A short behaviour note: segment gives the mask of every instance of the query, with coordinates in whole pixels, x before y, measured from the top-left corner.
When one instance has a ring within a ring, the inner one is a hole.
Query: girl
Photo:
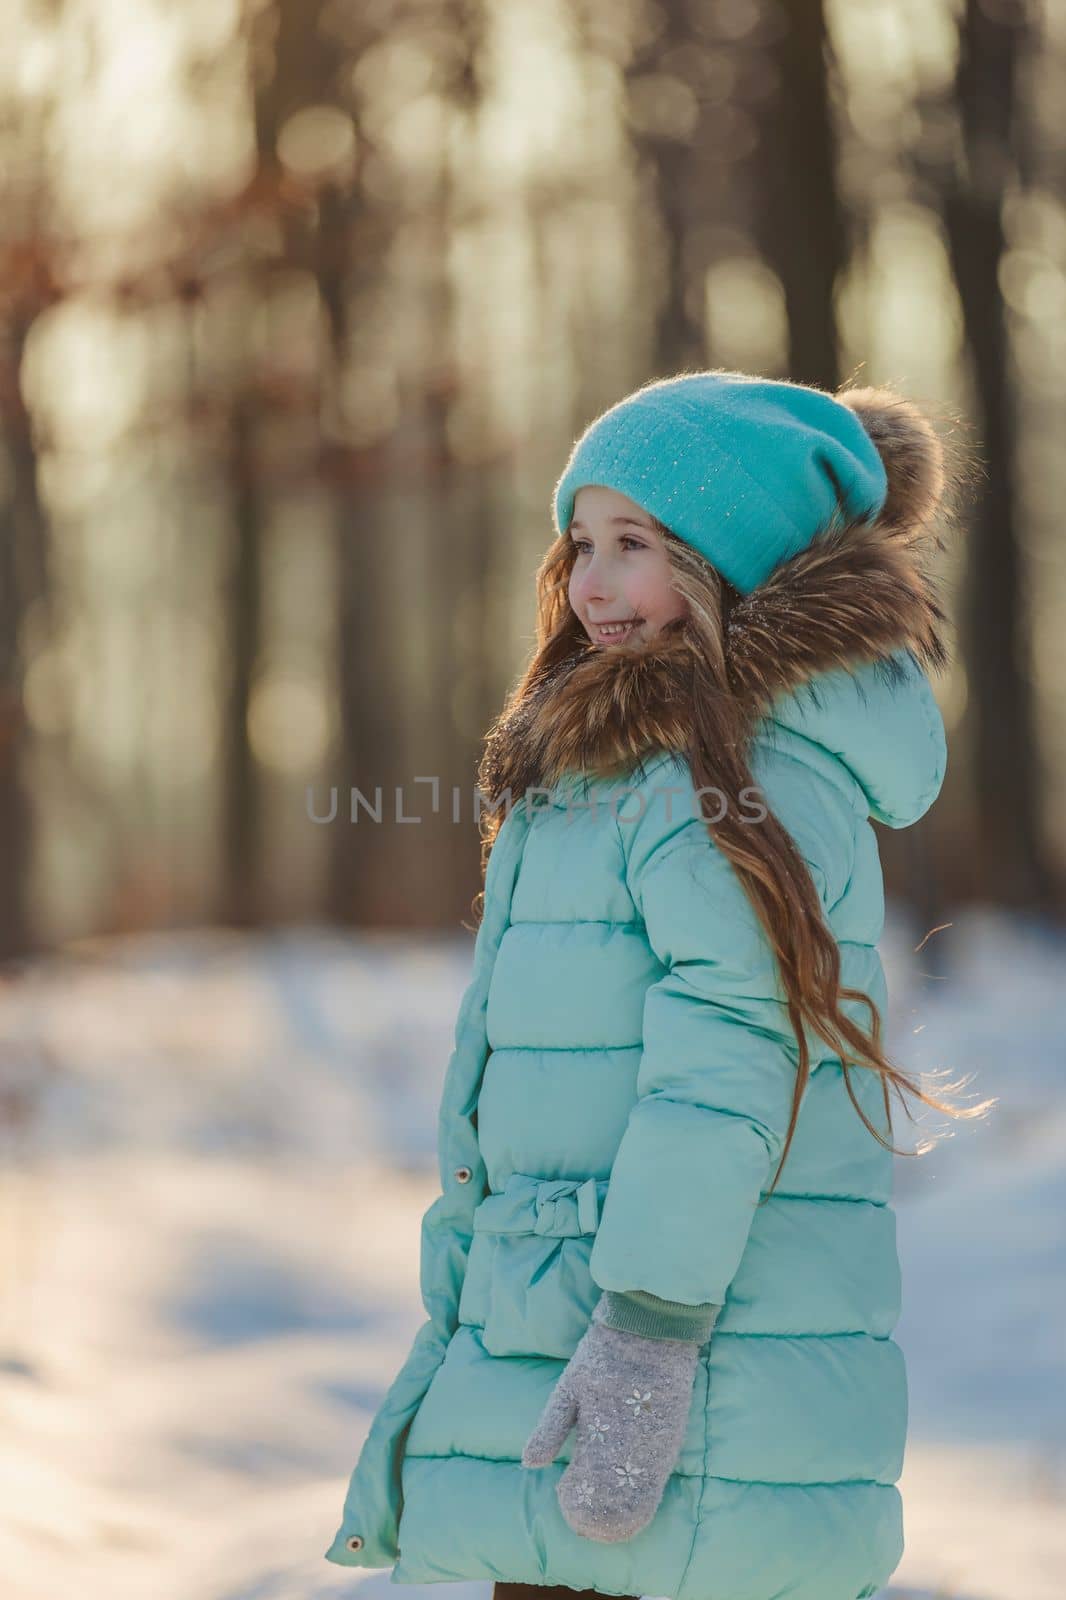
[[[881,1050],[885,979],[877,948],[885,910],[874,822],[906,828],[930,808],[945,775],[944,728],[925,671],[945,666],[944,617],[926,567],[947,485],[943,447],[921,412],[886,389],[822,390],[717,370],[652,382],[610,409],[578,439],[553,497],[557,536],[538,573],[537,650],[487,739],[478,779],[488,803],[481,919],[439,1110],[441,1194],[423,1218],[421,1287],[428,1318],[374,1419],[353,1474],[329,1561],[392,1569],[395,1583],[495,1580],[497,1600],[519,1600],[525,1589],[698,1600],[861,1600],[885,1583],[902,1554],[901,1475],[906,1423],[905,1365],[892,1336],[901,1296],[893,1211],[890,1089],[959,1116],[980,1115],[924,1094]]]

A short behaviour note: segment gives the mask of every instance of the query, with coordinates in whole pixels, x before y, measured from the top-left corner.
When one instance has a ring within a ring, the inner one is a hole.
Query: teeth
[[[606,625],[598,625],[598,630],[604,637],[616,637],[628,631],[632,625],[631,621],[625,623]]]

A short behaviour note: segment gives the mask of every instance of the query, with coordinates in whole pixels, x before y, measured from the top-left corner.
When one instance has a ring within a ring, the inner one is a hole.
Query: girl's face
[[[687,613],[687,603],[672,587],[672,573],[664,541],[648,513],[635,502],[607,486],[583,486],[575,496],[574,513],[568,531],[576,552],[568,589],[570,603],[593,644],[604,647],[644,640],[655,634],[667,622]]]

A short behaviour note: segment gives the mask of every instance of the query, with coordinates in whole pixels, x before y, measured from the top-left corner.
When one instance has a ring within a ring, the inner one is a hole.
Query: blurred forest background
[[[904,1477],[907,1553],[885,1600],[1060,1600],[1066,1557],[1066,1079],[1066,539],[1066,0],[193,0],[8,0],[0,64],[0,1473],[4,1600],[51,1600],[72,1571],[84,1600],[335,1600],[354,1576],[324,1561],[358,1445],[424,1313],[416,1271],[422,1215],[438,1194],[437,1103],[470,962],[480,846],[474,791],[482,739],[534,644],[534,573],[552,537],[551,493],[574,438],[598,412],[650,378],[707,366],[820,384],[887,383],[927,407],[979,468],[941,574],[956,636],[953,671],[935,683],[951,743],[945,790],[917,827],[877,830],[886,872],[889,1053],[908,1071],[964,1073],[997,1110],[896,1169],[911,1424]],[[359,1580],[364,1600],[397,1595],[382,1571]],[[452,1600],[488,1600],[488,1584],[466,1584]]]
[[[1060,914],[1066,873],[1066,564],[1064,549],[1066,354],[1066,5],[1034,0],[349,0],[15,0],[0,73],[4,205],[0,211],[0,830],[0,956],[16,959],[71,937],[163,927],[297,923],[456,928],[478,888],[474,777],[481,738],[533,643],[533,573],[551,537],[550,493],[573,438],[598,411],[653,375],[722,365],[813,383],[888,382],[953,419],[981,462],[981,477],[944,575],[958,634],[955,669],[938,684],[952,755],[943,798],[915,830],[881,839],[890,890],[929,917],[968,899]],[[383,822],[347,820],[351,787],[373,801],[381,786]]]

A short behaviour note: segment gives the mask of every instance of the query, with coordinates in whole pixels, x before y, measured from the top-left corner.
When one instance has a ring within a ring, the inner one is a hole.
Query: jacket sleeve
[[[634,1103],[614,1161],[590,1262],[591,1277],[603,1291],[643,1294],[706,1311],[722,1305],[742,1257],[758,1201],[781,1156],[793,1098],[798,1054],[772,947],[729,860],[713,840],[699,812],[686,767],[685,782],[660,774],[655,788],[637,791],[647,802],[642,815],[629,803],[618,811],[629,887],[664,975],[647,990],[643,1014],[643,1050]]]

